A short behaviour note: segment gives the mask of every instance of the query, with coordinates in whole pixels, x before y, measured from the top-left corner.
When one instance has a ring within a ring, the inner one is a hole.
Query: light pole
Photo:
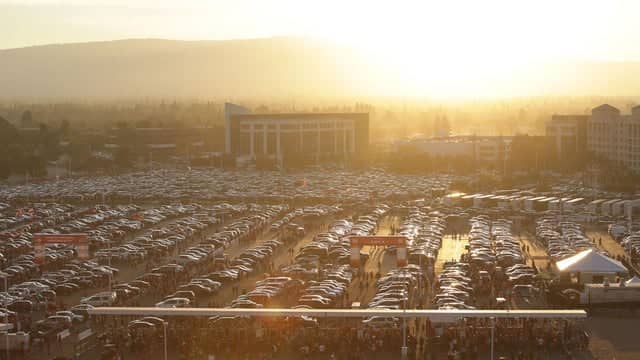
[[[406,314],[407,300],[405,297],[404,301],[403,312],[403,345],[401,349],[401,359],[406,360],[408,356],[408,351],[406,339]],[[406,266],[403,270],[403,272],[406,276]]]
[[[490,359],[493,360],[494,358],[494,342],[495,324],[495,317],[490,317],[491,325],[491,338],[490,355]]]
[[[6,360],[9,360],[9,314],[5,312],[5,348],[6,354],[5,356]],[[8,274],[3,272],[0,275],[3,279],[4,283],[4,291],[8,293]]]
[[[168,360],[167,341],[167,331],[168,321],[164,321],[163,324],[164,350],[164,360]]]
[[[110,237],[107,237],[108,253],[108,261],[109,271],[108,276],[109,274],[108,282],[109,280],[108,288],[110,294],[112,291],[112,281],[113,271],[111,268],[111,258],[112,256],[110,244]]]

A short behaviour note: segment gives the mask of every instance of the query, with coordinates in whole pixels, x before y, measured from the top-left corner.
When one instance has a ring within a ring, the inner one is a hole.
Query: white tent
[[[559,261],[555,264],[559,272],[570,274],[576,274],[579,283],[601,283],[606,278],[611,282],[615,282],[617,276],[628,274],[628,270],[622,263],[592,249],[588,249],[578,253],[568,258]]]
[[[625,285],[630,286],[640,286],[640,278],[637,276],[635,276],[625,282]]]

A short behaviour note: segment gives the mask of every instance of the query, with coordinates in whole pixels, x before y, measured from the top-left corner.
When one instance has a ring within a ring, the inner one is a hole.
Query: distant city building
[[[594,154],[601,157],[627,167],[636,172],[640,172],[640,106],[634,107],[630,115],[622,115],[619,109],[607,104],[604,104],[593,109],[588,125],[587,137],[588,150]]]
[[[494,163],[508,159],[511,154],[511,147],[512,137],[496,136],[450,136],[446,137],[425,139],[403,140],[395,142],[396,152],[409,147],[418,152],[428,154],[433,157],[467,157],[476,161],[486,163]]]
[[[587,145],[587,123],[589,119],[589,115],[553,115],[551,121],[546,123],[546,136],[551,138],[556,147],[556,152],[559,158],[574,156],[576,154],[582,154],[586,151]]]
[[[318,160],[339,158],[344,159],[357,157],[367,153],[369,142],[369,113],[270,113],[262,114],[252,113],[247,109],[240,106],[227,103],[225,107],[225,153],[234,155],[238,157],[248,157],[254,159],[260,156],[270,157],[280,161],[288,157],[301,157]]]
[[[591,115],[554,115],[546,125],[546,135],[555,145],[559,160],[564,161],[570,158],[573,153],[584,158],[590,155],[594,155],[600,158],[614,162],[635,172],[640,172],[640,106],[635,106],[628,115],[621,114],[620,110],[608,104],[604,104],[591,109]]]
[[[629,115],[622,115],[620,110],[608,104],[604,104],[592,109],[591,115],[554,115],[546,125],[546,135],[553,139],[560,160],[566,160],[573,154],[585,157],[589,154],[614,162],[635,172],[640,172],[640,106],[635,106]]]
[[[183,153],[192,155],[207,151],[222,151],[222,144],[214,138],[217,131],[219,134],[219,128],[192,127],[194,128],[139,128],[125,129],[113,128],[107,131],[105,140],[107,147],[112,149],[119,148],[120,138],[127,132],[134,144],[133,150],[146,153],[151,151],[155,154],[166,153],[174,153],[179,149],[183,149]]]

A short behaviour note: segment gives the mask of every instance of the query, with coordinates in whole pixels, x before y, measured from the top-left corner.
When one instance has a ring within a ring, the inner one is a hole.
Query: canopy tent
[[[625,285],[630,286],[640,286],[640,278],[637,276],[635,276],[625,282]]]
[[[561,260],[556,263],[556,267],[560,273],[569,274],[576,274],[578,283],[602,283],[606,277],[610,282],[614,282],[617,276],[628,274],[628,269],[622,263],[607,256],[593,249],[589,249],[578,253],[568,258]]]
[[[628,272],[627,268],[622,263],[596,251],[593,249],[589,249],[578,253],[568,258],[559,261],[555,264],[560,272],[589,272],[612,273],[624,273]]]

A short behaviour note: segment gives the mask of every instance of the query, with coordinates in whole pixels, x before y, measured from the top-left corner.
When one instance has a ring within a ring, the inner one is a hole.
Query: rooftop
[[[289,118],[304,119],[331,118],[339,117],[346,118],[344,117],[352,118],[368,117],[370,113],[350,112],[344,112],[342,113],[261,113],[239,114],[231,114],[231,119],[285,119]]]
[[[592,109],[592,112],[613,112],[620,113],[620,110],[608,104],[603,104],[601,105],[596,107]]]

